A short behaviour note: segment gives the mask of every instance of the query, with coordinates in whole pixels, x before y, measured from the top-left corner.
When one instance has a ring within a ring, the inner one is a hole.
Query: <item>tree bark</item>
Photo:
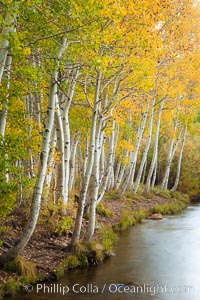
[[[94,100],[93,114],[91,128],[90,134],[89,153],[88,162],[84,178],[83,177],[83,182],[80,195],[77,212],[74,230],[73,233],[71,244],[73,246],[77,243],[80,237],[82,222],[87,193],[94,162],[95,142],[96,130],[98,114],[99,114],[99,97],[101,82],[101,78],[102,74],[98,70],[97,75]]]
[[[54,164],[54,160],[53,153],[55,149],[57,141],[57,137],[55,125],[52,130],[51,142],[49,154],[48,161],[47,165],[49,170],[48,171],[45,180],[45,188],[46,192],[45,194],[45,198],[48,199],[48,196],[50,192],[50,188],[52,179]]]
[[[164,104],[165,98],[164,96],[161,101],[158,113],[157,123],[156,127],[156,131],[154,141],[153,155],[152,158],[151,163],[147,177],[144,192],[145,193],[149,192],[150,189],[153,172],[155,168],[155,166],[157,162],[158,148],[158,144],[160,128],[161,117]]]
[[[3,101],[3,107],[1,111],[0,109],[0,135],[4,138],[6,126],[7,117],[8,109],[8,101],[10,85],[10,72],[12,60],[12,56],[11,55],[7,55],[5,66],[6,66],[6,73],[7,87],[8,93],[6,97],[5,101]]]
[[[183,153],[184,147],[186,136],[187,131],[187,127],[185,124],[184,130],[183,137],[181,145],[181,147],[178,160],[177,171],[176,178],[174,184],[174,185],[171,190],[172,192],[177,190],[179,182],[180,176],[181,166]]]
[[[146,145],[144,151],[142,159],[137,176],[134,186],[134,194],[136,194],[138,190],[142,175],[145,163],[146,162],[149,149],[151,141],[152,129],[154,116],[154,112],[155,98],[152,101],[151,105],[150,118],[149,123],[148,136],[146,141]]]
[[[57,166],[58,171],[57,172],[57,189],[58,191],[57,196],[64,204],[65,202],[65,156],[64,142],[65,142],[63,125],[62,120],[62,114],[60,109],[58,100],[58,96],[56,96],[56,103],[55,118],[56,130],[57,136],[57,140],[58,150],[60,158],[60,161]]]
[[[79,71],[79,67],[77,67],[73,72],[72,79],[70,84],[66,101],[63,112],[63,126],[64,130],[65,144],[64,149],[65,149],[64,153],[65,161],[65,187],[64,198],[63,202],[65,206],[66,205],[68,201],[69,184],[70,164],[70,155],[71,151],[70,138],[69,116],[69,108],[70,108],[74,93],[78,75]]]
[[[104,134],[100,131],[102,130],[103,121],[101,118],[98,123],[97,130],[96,129],[95,144],[94,163],[93,167],[92,186],[91,200],[90,207],[88,228],[87,226],[86,240],[89,241],[92,237],[94,232],[95,226],[96,212],[96,208],[99,190],[100,182],[100,159],[102,146],[101,141],[101,135],[103,135]]]
[[[4,73],[6,74],[6,78],[5,78],[7,82],[6,81],[7,87],[7,93],[6,98],[2,105],[3,107],[1,111],[0,109],[0,134],[2,137],[2,141],[4,141],[5,134],[6,128],[7,119],[8,109],[8,103],[10,84],[10,72],[12,60],[12,56],[8,54],[6,60],[5,67],[6,65],[6,70]],[[7,184],[10,180],[10,178],[8,169],[6,169],[5,172],[5,177]],[[5,154],[5,161],[8,160],[8,154]]]
[[[162,182],[160,189],[160,191],[164,190],[168,188],[169,175],[170,175],[171,164],[176,150],[181,137],[182,129],[179,132],[175,145],[174,142],[174,138],[171,139],[170,145],[168,153],[167,165],[166,168]],[[176,124],[175,126],[175,132],[176,130]]]
[[[9,37],[9,34],[15,31],[15,27],[16,15],[15,13],[8,13],[5,18],[5,23],[1,33],[4,38],[5,39],[2,39],[0,47],[0,82],[1,84],[3,74],[7,67],[6,64],[6,62],[9,50],[9,42],[7,38]],[[16,9],[16,7],[13,8]],[[15,6],[17,6],[16,4]]]
[[[121,190],[119,195],[120,197],[124,195],[125,192],[131,182],[131,178],[134,178],[135,169],[136,165],[137,157],[138,152],[142,138],[144,130],[147,117],[148,111],[148,103],[146,106],[146,109],[143,115],[141,125],[138,131],[138,135],[136,145],[135,143],[135,147],[132,158],[131,159],[130,165],[127,176]]]
[[[107,189],[108,184],[111,172],[112,172],[114,161],[114,157],[115,139],[115,122],[113,119],[112,126],[112,131],[109,146],[109,152],[108,163],[107,165],[105,177],[104,184],[98,196],[97,202],[96,205],[97,206],[103,198]]]
[[[71,152],[70,167],[70,173],[69,186],[69,190],[72,190],[74,186],[75,170],[76,160],[77,148],[79,141],[78,136],[77,138],[77,134],[75,134],[73,143],[72,144]]]
[[[115,186],[115,189],[118,190],[121,184],[122,183],[126,168],[126,164],[125,163],[121,163],[121,165],[118,177],[117,178]],[[125,159],[128,159],[129,153],[129,152],[127,149],[126,152],[124,156]]]
[[[155,185],[157,173],[157,159],[154,167],[152,182],[151,185],[152,190],[153,190]]]

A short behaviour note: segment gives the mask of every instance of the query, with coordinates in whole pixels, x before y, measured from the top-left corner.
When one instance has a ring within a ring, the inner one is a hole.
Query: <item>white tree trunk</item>
[[[64,205],[66,205],[68,201],[69,182],[70,166],[70,154],[71,150],[70,141],[70,136],[69,117],[69,108],[70,108],[74,93],[75,87],[76,84],[79,71],[79,67],[74,70],[74,73],[70,84],[66,101],[63,112],[63,123],[65,142],[65,147],[64,145],[65,151],[65,155],[64,153],[65,161],[65,183],[64,202],[63,200]]]
[[[103,133],[102,140],[102,147],[100,161],[100,185],[102,184],[105,173],[105,139],[106,139]]]
[[[126,175],[125,181],[119,194],[120,197],[123,196],[126,190],[131,183],[132,179],[134,179],[135,169],[137,160],[137,156],[140,145],[142,138],[144,130],[147,117],[148,113],[148,103],[147,103],[145,112],[144,113],[142,119],[141,125],[138,131],[138,135],[134,150],[131,160],[130,165],[127,176]]]
[[[102,146],[102,142],[101,144],[103,134],[102,129],[103,121],[104,120],[100,119],[97,127],[95,139],[95,147],[94,160],[93,171],[92,182],[91,199],[89,215],[89,223],[87,228],[86,239],[88,241],[90,240],[93,235],[95,227],[96,212],[96,208],[99,190],[100,182],[100,161]]]
[[[82,172],[82,176],[80,177],[84,178],[86,173],[87,164],[89,155],[89,151],[88,147],[89,149],[88,141],[88,137],[87,135],[85,149],[85,153],[83,163]]]
[[[152,129],[154,116],[154,112],[155,98],[154,98],[151,103],[150,117],[149,124],[148,134],[146,142],[146,146],[145,147],[142,159],[137,176],[134,186],[134,194],[136,194],[138,190],[142,175],[145,163],[147,161],[147,157],[151,141]]]
[[[146,159],[144,167],[142,176],[141,183],[144,184],[145,180],[146,173],[147,165],[147,161],[148,163],[147,159]]]
[[[176,178],[174,184],[174,185],[171,190],[171,191],[175,191],[177,190],[180,178],[181,165],[182,161],[183,152],[186,136],[187,131],[187,127],[185,124],[183,135],[181,146],[180,152],[179,155],[177,169]]]
[[[126,164],[125,163],[121,163],[121,169],[120,167],[119,177],[118,175],[117,180],[115,185],[115,189],[118,190],[123,180],[122,180],[124,176],[126,168]],[[124,156],[126,160],[127,159],[129,155],[129,151],[127,149],[125,154]]]
[[[109,173],[110,172],[109,176],[110,178],[107,185],[106,190],[114,189],[115,185],[115,172],[114,167],[115,155],[118,141],[119,133],[119,125],[116,125],[114,121],[112,123],[112,134],[110,138],[110,145],[109,149],[113,148],[112,149],[112,150],[113,151],[109,150],[112,155],[112,161],[109,160],[108,167],[110,169]],[[110,155],[109,156],[110,158]]]
[[[171,164],[176,150],[179,142],[180,140],[182,130],[180,130],[175,144],[174,143],[174,138],[171,139],[170,145],[168,153],[167,165],[166,168],[162,182],[160,189],[161,191],[167,189],[168,187],[169,176],[170,174]],[[175,124],[175,130],[173,131],[176,131],[176,126]]]
[[[90,179],[92,172],[94,160],[95,144],[96,129],[97,123],[96,125],[99,112],[99,97],[101,82],[101,78],[102,74],[98,70],[97,75],[95,92],[94,101],[93,114],[91,128],[90,136],[89,153],[88,162],[81,190],[80,197],[78,205],[77,214],[75,224],[75,226],[72,238],[71,244],[74,245],[77,243],[80,237],[81,229],[85,203],[86,201],[86,197],[90,180]]]
[[[65,152],[64,145],[65,141],[63,125],[62,120],[62,114],[59,105],[58,98],[56,95],[56,102],[55,119],[57,138],[58,150],[60,158],[60,161],[57,166],[57,185],[56,183],[57,189],[57,197],[64,203],[66,202],[65,187]]]
[[[117,160],[114,175],[115,173],[115,183],[114,188],[116,188],[117,180],[118,180],[121,167],[121,161],[119,157],[118,156]]]
[[[3,74],[7,67],[6,64],[6,62],[9,50],[9,42],[7,38],[9,37],[9,34],[15,31],[15,28],[16,14],[7,14],[5,18],[5,21],[4,26],[1,33],[3,38],[1,41],[0,50],[0,82],[1,84]]]
[[[155,166],[157,162],[158,148],[158,144],[160,128],[161,117],[164,104],[165,98],[166,97],[163,97],[160,103],[160,107],[159,108],[157,122],[155,135],[154,140],[154,145],[153,154],[152,158],[151,163],[147,177],[145,188],[144,192],[146,193],[149,192],[150,189],[153,172],[155,168]]]
[[[104,184],[98,196],[97,202],[96,205],[98,205],[103,198],[105,194],[108,184],[110,176],[111,173],[113,168],[114,162],[114,157],[115,139],[115,122],[113,119],[112,126],[112,131],[109,146],[109,152],[108,163],[107,165],[105,177]]]
[[[156,180],[157,172],[157,158],[156,161],[154,168],[152,181],[151,186],[152,189],[154,189]]]
[[[0,109],[0,134],[2,137],[2,141],[4,141],[5,132],[6,128],[7,117],[8,111],[8,103],[10,84],[10,72],[12,60],[12,57],[9,55],[7,55],[5,66],[6,68],[4,74],[6,74],[6,76],[5,80],[7,80],[7,88],[8,94],[7,92],[6,98],[2,105],[3,107],[1,111]],[[10,180],[10,178],[8,169],[6,169],[5,172],[5,177],[7,184]],[[5,154],[5,161],[9,160],[8,159],[8,154]]]
[[[49,168],[47,175],[45,179],[45,186],[46,192],[45,196],[47,200],[50,191],[50,187],[52,179],[53,170],[54,166],[54,161],[53,152],[56,146],[57,141],[57,137],[55,125],[52,130],[51,144],[50,148],[48,161],[47,166],[48,164],[48,170]]]
[[[76,161],[77,148],[79,141],[79,140],[75,134],[74,139],[72,145],[71,152],[70,169],[69,187],[69,190],[72,190],[74,186],[75,171]]]
[[[12,60],[12,57],[9,55],[7,55],[6,64],[5,62],[6,69],[5,73],[6,75],[7,85],[7,89],[8,93],[5,100],[3,101],[2,105],[3,107],[1,111],[0,109],[0,135],[4,138],[6,126],[7,117],[8,109],[8,101],[10,85],[10,72]]]

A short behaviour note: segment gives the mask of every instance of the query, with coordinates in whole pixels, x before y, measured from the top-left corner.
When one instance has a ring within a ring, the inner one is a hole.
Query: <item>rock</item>
[[[101,244],[96,244],[95,246],[96,250],[100,250],[103,251],[104,250],[104,246]]]
[[[97,254],[95,250],[92,250],[90,251],[86,254],[87,258],[89,264],[96,265],[98,264],[97,257],[96,259],[96,254]]]
[[[116,253],[115,253],[111,251],[110,252],[106,252],[104,253],[106,257],[116,256]]]
[[[49,282],[53,281],[56,281],[57,279],[56,272],[51,272],[48,274],[47,275],[48,280],[47,281],[51,281]],[[46,282],[46,278],[45,280]]]
[[[161,213],[157,213],[150,215],[148,218],[148,219],[157,220],[163,219],[163,217]]]

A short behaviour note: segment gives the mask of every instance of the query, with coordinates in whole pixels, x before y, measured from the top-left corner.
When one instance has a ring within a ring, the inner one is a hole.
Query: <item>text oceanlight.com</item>
[[[72,286],[64,285],[56,283],[54,284],[50,284],[40,283],[33,287],[33,286],[29,284],[23,287],[27,291],[25,292],[30,292],[35,291],[36,293],[53,294],[59,294],[63,296],[69,294],[67,293],[88,294],[108,293],[113,294],[145,294],[154,295],[158,294],[179,293],[193,293],[195,289],[191,286],[184,285],[180,286],[176,286],[162,285],[157,284],[153,285],[148,284],[138,285],[129,285],[113,283],[111,284],[105,284],[101,286],[98,286],[94,284],[90,283],[83,285],[76,283]]]

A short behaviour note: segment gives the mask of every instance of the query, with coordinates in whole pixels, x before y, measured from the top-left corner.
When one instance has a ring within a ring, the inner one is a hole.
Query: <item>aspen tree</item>
[[[70,157],[71,155],[70,168],[70,173],[69,186],[69,190],[72,190],[74,186],[75,174],[76,159],[77,153],[77,147],[79,142],[78,133],[74,135],[71,149],[71,153]]]
[[[63,177],[65,178],[64,187],[64,194],[63,203],[66,205],[68,201],[69,182],[70,166],[70,153],[71,149],[70,136],[69,116],[69,108],[70,108],[73,97],[74,96],[75,86],[77,82],[77,78],[79,73],[79,66],[73,70],[73,72],[71,82],[69,87],[66,101],[64,106],[63,113],[63,118],[64,138],[64,153],[65,169],[65,173]]]
[[[149,192],[150,189],[153,172],[156,172],[157,159],[158,153],[158,143],[159,139],[160,125],[162,112],[165,100],[166,97],[164,96],[161,101],[160,104],[158,112],[158,114],[156,126],[156,130],[154,138],[153,154],[150,167],[148,173],[146,181],[146,183],[144,191],[145,193]]]
[[[103,198],[107,189],[110,176],[111,173],[113,169],[114,160],[115,146],[115,142],[116,142],[115,138],[116,134],[115,127],[115,122],[113,119],[112,124],[112,130],[110,138],[109,146],[108,161],[106,167],[106,172],[105,174],[103,184],[100,193],[99,193],[96,205],[97,206]]]
[[[134,194],[136,194],[138,190],[142,175],[143,170],[145,165],[145,163],[147,160],[147,156],[149,149],[151,141],[152,130],[154,115],[154,110],[155,100],[155,96],[151,101],[150,117],[149,122],[148,135],[146,141],[146,143],[142,159],[136,179],[134,186]]]
[[[58,68],[63,54],[66,49],[66,43],[67,41],[65,37],[63,37],[55,62],[55,67],[53,75],[51,79],[50,88],[50,93],[49,98],[48,109],[47,120],[43,135],[41,152],[40,154],[40,158],[38,170],[38,175],[36,183],[34,188],[29,218],[27,223],[21,235],[13,247],[12,247],[4,254],[0,255],[0,266],[4,265],[8,261],[12,260],[17,257],[24,248],[29,241],[34,231],[38,218],[40,210],[41,204],[41,198],[46,174],[48,158],[49,154],[50,143],[50,139],[53,126],[55,109],[55,104],[57,92],[58,78]]]
[[[181,137],[182,129],[180,129],[177,137],[176,142],[173,137],[172,137],[169,148],[168,153],[167,164],[165,172],[163,178],[160,188],[161,191],[167,189],[168,185],[169,178],[171,165],[173,158],[179,142]],[[174,129],[174,133],[176,133],[177,121],[176,119]]]
[[[187,130],[187,124],[186,126],[185,124],[184,129],[181,145],[180,151],[178,159],[177,170],[175,181],[173,186],[171,190],[173,192],[177,190],[180,178],[180,176],[181,166],[183,153],[185,142]]]
[[[137,157],[139,149],[143,134],[146,122],[149,106],[147,102],[146,106],[145,111],[142,118],[141,124],[138,130],[137,140],[135,145],[134,150],[132,155],[128,172],[121,190],[119,194],[120,197],[123,196],[128,187],[130,183],[131,177],[133,177],[134,179],[135,170],[137,159]]]
[[[77,212],[74,230],[73,233],[71,244],[74,246],[78,241],[80,237],[82,222],[82,221],[86,199],[89,183],[92,172],[94,161],[95,144],[95,140],[97,121],[98,116],[99,112],[99,96],[101,83],[102,73],[99,71],[97,71],[96,83],[94,99],[93,111],[92,122],[90,132],[89,151],[88,162],[82,184],[79,202]]]
[[[59,155],[60,161],[57,166],[57,196],[64,204],[65,194],[65,156],[64,141],[65,141],[63,125],[62,118],[62,111],[61,111],[58,99],[58,96],[56,96],[55,116],[55,123],[57,139],[57,144]]]
[[[1,39],[0,52],[0,82],[1,84],[3,74],[5,71],[7,67],[6,67],[6,63],[7,57],[9,53],[9,47],[10,49],[9,40],[9,34],[15,32],[16,13],[17,7],[19,5],[15,4],[11,10],[12,11],[7,12],[4,23],[3,28],[1,33],[3,37],[2,41]],[[8,60],[7,63],[8,66],[11,62],[10,60],[9,64],[8,64]]]

